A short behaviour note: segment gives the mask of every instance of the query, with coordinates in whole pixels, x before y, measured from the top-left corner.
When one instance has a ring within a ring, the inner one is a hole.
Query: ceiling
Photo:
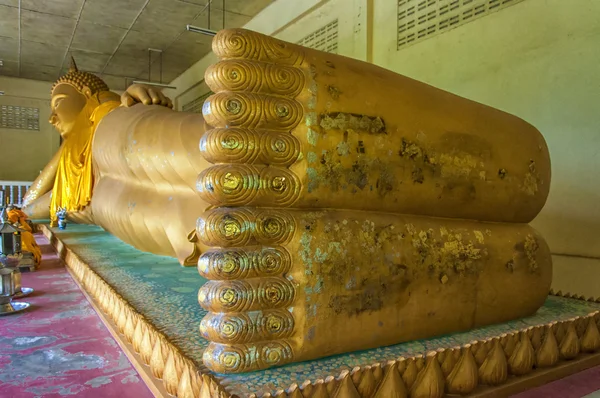
[[[223,16],[226,28],[241,27],[273,0],[212,0],[209,10],[209,0],[0,0],[0,60],[4,61],[0,69],[0,75],[47,81],[54,81],[69,68],[70,56],[73,56],[80,70],[92,72],[102,77],[113,90],[122,90],[134,79],[148,80],[150,68],[152,82],[169,82],[211,51],[211,36],[186,31],[186,24],[207,28],[210,9],[210,29],[219,31],[223,26]],[[149,48],[162,50],[162,63],[160,52],[151,52],[152,66],[149,68]]]

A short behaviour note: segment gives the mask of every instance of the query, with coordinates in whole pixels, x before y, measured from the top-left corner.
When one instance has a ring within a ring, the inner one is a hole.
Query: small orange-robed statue
[[[18,226],[21,231],[21,237],[22,251],[31,253],[35,266],[39,265],[42,257],[40,248],[34,238],[32,229],[28,222],[28,217],[22,210],[15,206],[8,206],[7,216],[10,223]]]

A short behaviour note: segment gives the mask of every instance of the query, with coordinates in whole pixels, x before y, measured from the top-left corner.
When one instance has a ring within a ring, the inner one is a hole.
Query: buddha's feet
[[[202,334],[211,342],[203,357],[207,366],[217,372],[244,372],[339,353],[397,343],[499,322],[530,314],[543,303],[551,280],[551,259],[544,241],[527,225],[465,221],[460,218],[509,223],[530,221],[544,204],[549,184],[549,160],[544,140],[535,129],[519,119],[359,61],[307,49],[244,30],[220,31],[212,46],[222,60],[207,71],[206,82],[216,94],[207,99],[203,111],[206,121],[214,127],[202,137],[200,148],[204,158],[214,165],[201,172],[197,185],[201,198],[215,207],[198,218],[198,236],[205,249],[198,268],[209,281],[199,292],[199,301],[209,312],[201,326]]]
[[[201,219],[197,229],[202,243],[216,248],[203,254],[199,264],[200,273],[209,280],[200,290],[199,301],[209,313],[201,323],[201,333],[211,342],[204,356],[205,365],[220,373],[251,371],[288,363],[460,331],[531,315],[542,305],[548,293],[551,280],[551,258],[545,242],[528,225],[490,223],[338,210],[315,211],[260,209],[215,209]]]
[[[201,151],[207,160],[217,165],[203,172],[198,185],[203,197],[215,206],[264,206],[368,210],[502,222],[530,222],[544,206],[550,183],[550,161],[545,141],[536,129],[519,118],[451,94],[367,63],[298,46],[245,30],[224,30],[214,38],[213,50],[222,60],[207,70],[205,80],[215,94],[206,101],[203,110],[207,123],[215,127],[202,138]]]

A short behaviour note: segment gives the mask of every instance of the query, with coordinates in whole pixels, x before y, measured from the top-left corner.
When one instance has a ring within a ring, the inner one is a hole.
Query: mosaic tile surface
[[[54,230],[60,239],[142,313],[189,357],[201,365],[202,352],[207,343],[198,333],[198,325],[205,312],[197,303],[197,290],[206,281],[198,273],[195,267],[184,268],[174,259],[141,252],[124,243],[98,227],[69,224],[66,231]],[[272,393],[279,388],[285,388],[294,383],[300,384],[306,380],[323,379],[330,375],[336,375],[343,370],[363,365],[420,354],[442,347],[450,347],[528,327],[584,315],[600,309],[600,304],[555,297],[549,297],[544,306],[533,316],[520,320],[478,329],[473,331],[364,351],[330,357],[258,372],[218,377],[230,392],[243,396],[255,393],[259,395],[268,392]]]

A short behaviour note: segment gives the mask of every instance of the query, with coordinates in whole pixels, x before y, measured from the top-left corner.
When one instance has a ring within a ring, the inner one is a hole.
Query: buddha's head
[[[49,121],[60,133],[63,136],[67,135],[71,130],[75,122],[90,100],[100,93],[110,91],[105,82],[96,76],[90,73],[79,71],[73,59],[68,73],[59,78],[53,86],[51,96],[51,114]]]

